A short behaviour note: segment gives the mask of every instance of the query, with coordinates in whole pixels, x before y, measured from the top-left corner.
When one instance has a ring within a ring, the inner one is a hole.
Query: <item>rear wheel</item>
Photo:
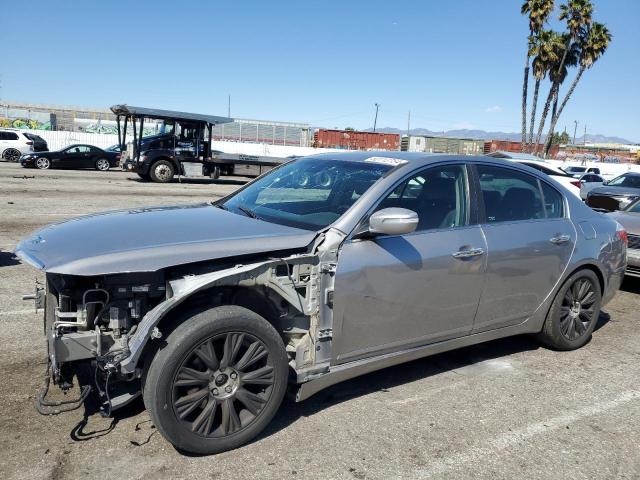
[[[35,164],[36,168],[41,169],[48,169],[51,167],[51,163],[49,159],[45,157],[40,157],[35,160]]]
[[[596,274],[590,270],[580,270],[572,275],[563,285],[558,292],[549,311],[542,331],[539,336],[542,342],[551,347],[560,350],[571,350],[579,348],[588,342],[595,327],[599,316],[602,298],[600,283]]]
[[[154,182],[161,183],[167,183],[171,181],[175,173],[172,163],[166,160],[159,160],[152,165],[150,169],[149,174],[151,178]]]
[[[251,440],[263,430],[273,417],[281,403],[286,389],[288,372],[287,357],[282,340],[273,326],[260,316],[244,308],[235,306],[221,306],[192,316],[170,333],[163,348],[154,357],[146,374],[144,388],[144,401],[154,423],[165,437],[180,450],[201,454],[217,453],[235,448]]]
[[[21,152],[18,150],[14,148],[7,148],[2,154],[2,158],[7,161],[12,162],[18,162],[21,156]]]

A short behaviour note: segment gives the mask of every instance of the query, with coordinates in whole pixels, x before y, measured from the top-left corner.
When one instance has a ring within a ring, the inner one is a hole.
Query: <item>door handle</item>
[[[558,245],[568,242],[572,239],[569,235],[558,235],[553,237],[550,240],[551,243]]]
[[[473,248],[466,250],[462,250],[452,253],[452,256],[457,259],[465,259],[474,257],[482,255],[486,252],[481,248]]]

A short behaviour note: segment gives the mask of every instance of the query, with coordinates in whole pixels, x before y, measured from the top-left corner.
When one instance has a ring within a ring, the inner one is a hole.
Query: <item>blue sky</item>
[[[378,125],[406,128],[407,110],[412,111],[412,126],[438,130],[475,128],[519,132],[521,87],[527,22],[519,13],[520,0],[378,1],[238,1],[70,2],[50,1],[1,2],[0,98],[18,101],[103,107],[122,102],[136,105],[226,115],[228,93],[231,97],[233,117],[308,122],[318,126],[367,128],[372,126],[375,102],[381,103]],[[596,19],[607,24],[615,37],[608,52],[583,78],[558,125],[573,132],[573,120],[579,120],[578,132],[582,134],[585,122],[590,133],[618,135],[640,143],[640,0],[594,0]]]

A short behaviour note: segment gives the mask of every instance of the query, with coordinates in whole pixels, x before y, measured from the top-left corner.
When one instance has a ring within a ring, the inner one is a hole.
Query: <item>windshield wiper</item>
[[[258,215],[253,211],[250,209],[246,207],[241,206],[235,207],[242,212],[247,216],[254,219],[260,219]]]

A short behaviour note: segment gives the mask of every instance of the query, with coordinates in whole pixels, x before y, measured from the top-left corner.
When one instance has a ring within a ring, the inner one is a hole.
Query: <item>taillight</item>
[[[623,226],[619,223],[617,224],[616,233],[617,237],[626,245],[628,246],[628,238],[627,233]]]
[[[26,144],[29,145],[33,145],[33,141],[27,141]]]
[[[576,181],[570,181],[570,183],[578,188],[580,188],[582,184],[583,183],[579,180],[574,180]]]
[[[118,154],[114,157],[118,160],[122,157],[120,156],[122,155]]]

